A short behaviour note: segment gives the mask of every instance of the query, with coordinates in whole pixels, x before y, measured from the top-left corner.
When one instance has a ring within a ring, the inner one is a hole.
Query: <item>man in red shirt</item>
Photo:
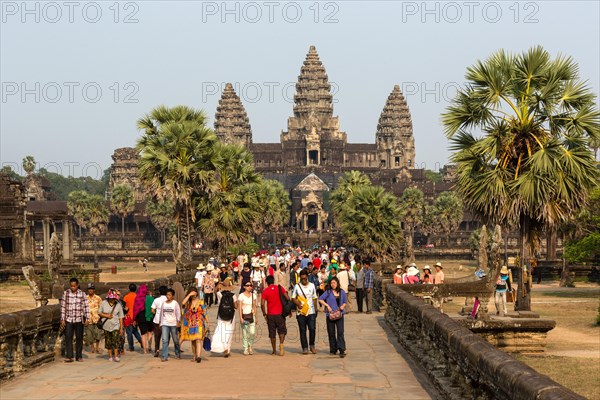
[[[280,341],[279,347],[281,356],[284,356],[284,342],[287,331],[285,319],[282,315],[283,307],[281,300],[281,295],[289,301],[289,297],[285,289],[278,285],[274,285],[274,276],[267,276],[266,281],[268,287],[263,290],[261,298],[261,307],[263,315],[267,321],[269,336],[272,346],[272,354],[276,354],[276,334],[278,334]],[[265,311],[265,305],[267,308]]]
[[[314,257],[312,261],[313,264],[313,268],[317,268],[315,269],[320,270],[320,265],[321,267],[322,261],[321,259],[318,255]]]

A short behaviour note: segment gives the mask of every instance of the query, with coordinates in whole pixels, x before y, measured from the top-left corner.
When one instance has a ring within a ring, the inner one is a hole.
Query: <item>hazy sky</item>
[[[334,111],[351,143],[374,143],[378,118],[395,83],[402,86],[413,118],[417,165],[435,169],[447,162],[449,154],[439,119],[458,85],[462,84],[466,67],[500,48],[519,52],[539,43],[553,54],[571,54],[580,65],[580,72],[597,94],[600,86],[600,10],[598,1],[461,1],[455,2],[367,1],[298,2],[106,1],[71,1],[43,2],[1,1],[1,66],[0,164],[20,165],[22,157],[32,154],[42,167],[67,174],[100,177],[100,170],[109,167],[114,148],[133,146],[140,133],[134,128],[137,119],[159,104],[171,106],[182,104],[204,109],[210,117],[211,128],[220,93],[226,82],[233,82],[248,112],[255,142],[277,142],[292,113],[294,86],[309,45],[315,45],[334,89]]]

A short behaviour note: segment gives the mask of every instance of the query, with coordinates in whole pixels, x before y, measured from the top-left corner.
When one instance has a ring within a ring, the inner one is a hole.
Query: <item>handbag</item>
[[[105,323],[108,319],[106,318],[101,318],[96,324],[97,327],[101,330],[103,330],[103,327]],[[117,304],[117,301],[115,301],[115,303],[113,306],[112,311],[111,309],[111,314],[113,313]]]
[[[254,315],[251,313],[247,314],[242,314],[242,318],[246,323],[250,324],[254,322]]]
[[[329,314],[329,318],[332,322],[333,321],[337,320],[341,318],[343,314],[341,309],[339,308],[338,309],[330,313]],[[329,294],[331,297],[332,293],[331,290]],[[340,298],[336,299],[336,303],[340,300],[338,299]],[[339,303],[338,302],[338,307],[339,307]]]
[[[296,307],[292,300],[291,301],[287,300],[283,294],[283,288],[279,285],[278,287],[280,299],[282,306],[282,314],[281,314],[284,318],[289,316],[290,314],[291,316],[292,310]]]
[[[210,331],[207,331],[207,332],[203,340],[203,349],[206,351],[211,351],[211,346]]]

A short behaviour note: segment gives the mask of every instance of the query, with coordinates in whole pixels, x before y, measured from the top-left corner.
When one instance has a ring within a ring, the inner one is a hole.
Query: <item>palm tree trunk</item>
[[[97,239],[95,235],[94,237],[93,243],[94,251],[94,268],[98,268],[99,264],[98,262],[97,251]]]
[[[186,202],[185,209],[186,217],[182,227],[181,228],[181,240],[183,244],[184,250],[184,258],[186,262],[190,262],[192,257],[191,252],[190,227],[189,222],[189,210]]]
[[[124,222],[124,216],[121,216],[122,226],[122,238],[124,238],[124,231],[125,227]]]
[[[528,216],[521,216],[520,221],[519,256],[519,267],[520,275],[517,293],[517,301],[515,305],[515,311],[531,311],[531,301],[529,280],[530,270],[527,266],[527,262],[529,258],[529,226],[530,220]]]

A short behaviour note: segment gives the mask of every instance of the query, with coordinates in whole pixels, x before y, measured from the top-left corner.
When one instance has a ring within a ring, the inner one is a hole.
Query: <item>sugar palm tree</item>
[[[436,198],[432,207],[432,217],[431,219],[435,227],[435,233],[446,235],[446,244],[449,245],[449,235],[458,229],[463,217],[463,206],[461,201],[456,194],[449,192],[443,192]]]
[[[34,172],[36,163],[34,157],[30,155],[27,156],[22,159],[22,165],[24,170],[28,176],[32,174]]]
[[[79,245],[81,249],[82,232],[82,228],[88,228],[86,226],[88,218],[86,214],[87,213],[86,202],[89,195],[84,191],[80,190],[70,192],[68,196],[68,200],[67,204],[69,213],[73,218],[78,227],[79,233]]]
[[[456,190],[466,207],[487,223],[518,227],[520,234],[520,264],[522,273],[517,296],[517,310],[530,310],[530,301],[527,274],[522,263],[529,259],[541,230],[545,227],[557,225],[585,206],[590,190],[598,185],[599,175],[590,145],[600,139],[600,116],[593,93],[585,82],[579,78],[578,66],[571,57],[559,56],[554,59],[540,46],[517,55],[508,54],[502,50],[468,68],[466,73],[467,85],[457,95],[442,117],[446,135],[451,139],[452,159],[458,166]]]
[[[211,161],[210,191],[197,196],[194,200],[195,209],[198,216],[198,226],[203,237],[217,242],[220,251],[224,256],[228,248],[233,245],[243,244],[247,241],[256,221],[259,217],[257,201],[257,197],[249,195],[243,186],[257,183],[261,177],[254,171],[252,155],[240,145],[230,145],[217,142],[213,148],[213,155]]]
[[[147,187],[158,199],[173,201],[175,209],[175,221],[178,227],[179,239],[183,244],[185,260],[191,260],[191,232],[195,217],[195,211],[192,200],[195,194],[202,193],[210,189],[212,165],[211,160],[216,137],[213,131],[205,126],[206,118],[204,112],[183,106],[171,108],[160,106],[138,121],[138,128],[144,131],[137,143],[137,148],[140,152],[139,169],[140,177]]]
[[[98,268],[97,243],[97,237],[106,232],[109,218],[109,211],[106,205],[106,203],[103,197],[99,195],[88,195],[85,204],[85,212],[87,220],[86,223],[93,238],[94,252],[94,267]]]
[[[120,216],[122,225],[122,238],[124,238],[124,220],[128,215],[134,211],[135,206],[135,202],[133,190],[130,185],[125,184],[120,185],[116,185],[111,192],[110,201],[111,210],[115,213]]]
[[[405,255],[408,261],[412,262],[415,260],[414,255],[413,242],[414,234],[418,226],[422,224],[424,220],[426,205],[423,192],[417,188],[406,188],[399,200],[399,217],[405,232]]]
[[[174,206],[172,202],[168,200],[164,201],[154,200],[156,199],[150,199],[146,204],[146,212],[152,223],[161,233],[161,243],[163,247],[166,241],[166,230],[173,226],[174,216],[173,218],[174,210]]]
[[[356,189],[366,186],[370,186],[371,182],[368,176],[358,171],[354,170],[345,173],[338,181],[338,185],[331,195],[330,199],[335,218],[338,219],[343,212],[348,200]]]
[[[387,261],[397,258],[402,241],[402,231],[398,219],[399,212],[398,199],[392,194],[385,191],[382,187],[369,185],[356,188],[347,200],[347,204],[340,216],[341,229],[346,241],[353,246],[358,248],[367,257]]]
[[[289,219],[289,209],[291,202],[288,193],[280,182],[275,180],[260,180],[259,182],[249,185],[245,189],[248,196],[255,196],[259,214],[259,218],[257,219],[253,228],[255,234],[260,235],[265,231],[275,231],[281,228]]]

